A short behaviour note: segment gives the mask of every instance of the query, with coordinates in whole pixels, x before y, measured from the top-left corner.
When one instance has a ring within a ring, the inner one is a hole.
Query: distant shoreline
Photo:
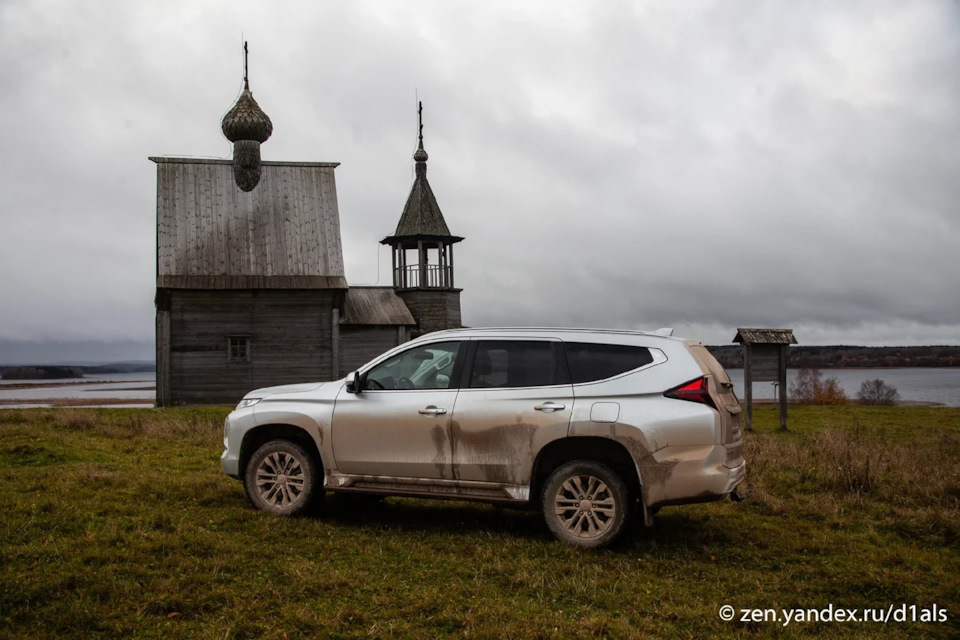
[[[105,382],[101,380],[77,380],[78,381],[44,382],[29,382],[5,384],[0,385],[0,390],[18,390],[44,388],[55,388],[85,385],[104,384]],[[146,378],[142,380],[128,380],[118,381],[117,384],[121,384],[131,382],[149,382],[156,378]],[[115,390],[129,390],[117,387]]]
[[[901,407],[946,407],[949,405],[939,402],[910,400],[906,400],[896,400],[892,406]],[[755,398],[752,400],[754,407],[772,407],[779,406],[779,399],[763,398]],[[851,399],[844,403],[829,406],[862,405],[864,404],[855,399]],[[788,398],[788,406],[815,406],[808,403],[798,403]],[[745,401],[741,398],[741,405],[745,406]]]
[[[813,368],[826,370],[835,369],[906,368],[960,368],[960,345],[956,346],[940,345],[934,346],[891,347],[823,346],[791,345],[787,352],[787,367],[791,369]],[[740,369],[744,367],[743,355],[744,349],[742,345],[707,345],[707,348],[726,369]]]
[[[0,380],[54,380],[75,379],[79,380],[89,375],[125,374],[140,373],[156,375],[156,367],[152,364],[115,363],[104,365],[0,365]]]
[[[154,401],[143,399],[101,398],[40,398],[36,399],[0,399],[0,408],[17,408],[21,405],[36,405],[36,408],[68,408],[95,407],[117,405],[153,405]]]

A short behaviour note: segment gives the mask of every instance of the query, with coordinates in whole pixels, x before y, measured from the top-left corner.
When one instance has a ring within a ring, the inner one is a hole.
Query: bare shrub
[[[815,393],[815,389],[819,387],[821,374],[818,369],[806,368],[802,368],[795,379],[791,383],[789,387],[789,393],[791,398],[798,402],[807,403],[812,403]]]
[[[843,404],[847,402],[848,398],[836,379],[832,377],[823,381],[821,372],[814,368],[802,368],[789,388],[790,397],[798,402],[807,404],[830,405]]]
[[[824,405],[834,405],[847,403],[848,398],[836,379],[831,377],[823,381],[821,387],[815,391],[813,404]]]
[[[857,397],[863,404],[874,405],[893,405],[899,397],[899,393],[897,389],[880,379],[871,379],[863,382],[860,387],[857,393]]]

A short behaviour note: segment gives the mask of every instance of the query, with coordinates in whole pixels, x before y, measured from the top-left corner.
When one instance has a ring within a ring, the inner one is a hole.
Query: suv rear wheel
[[[322,475],[322,470],[316,460],[300,445],[288,440],[274,440],[265,443],[258,448],[249,459],[244,476],[244,485],[248,496],[255,507],[278,515],[293,516],[305,513],[322,500],[322,492],[316,489],[316,479]]]
[[[567,462],[557,468],[549,477],[543,490],[541,502],[546,523],[557,539],[579,547],[596,548],[608,545],[622,534],[628,521],[633,502],[629,490],[619,475],[602,463],[586,460]]]

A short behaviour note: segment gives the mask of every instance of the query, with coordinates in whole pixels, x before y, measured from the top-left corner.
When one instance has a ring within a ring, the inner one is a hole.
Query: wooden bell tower
[[[428,155],[423,145],[422,102],[418,107],[419,131],[419,144],[413,157],[415,162],[415,180],[394,234],[383,239],[380,243],[392,246],[393,285],[399,296],[404,300],[418,324],[413,336],[444,329],[461,327],[460,289],[455,288],[453,246],[464,238],[451,235],[426,176]]]

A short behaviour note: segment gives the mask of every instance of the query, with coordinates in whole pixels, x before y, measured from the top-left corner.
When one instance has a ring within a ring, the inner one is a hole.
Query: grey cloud
[[[960,13],[954,4],[885,2],[739,4],[606,3],[592,8],[578,3],[453,5],[441,2],[261,5],[256,3],[107,3],[81,9],[71,3],[7,4],[0,25],[3,140],[1,269],[9,276],[0,282],[0,338],[150,339],[152,332],[155,172],[146,155],[229,156],[230,148],[219,133],[219,119],[236,97],[241,81],[240,32],[251,40],[251,80],[255,96],[274,121],[275,133],[262,149],[267,159],[340,161],[337,178],[347,276],[355,284],[389,281],[389,259],[376,242],[394,229],[411,183],[416,91],[425,104],[429,177],[452,231],[467,238],[455,251],[466,324],[564,324],[650,328],[673,323],[708,341],[728,341],[737,325],[801,326],[811,341],[872,343],[960,342],[960,219],[956,212],[960,186],[960,76],[953,71],[960,48]]]

